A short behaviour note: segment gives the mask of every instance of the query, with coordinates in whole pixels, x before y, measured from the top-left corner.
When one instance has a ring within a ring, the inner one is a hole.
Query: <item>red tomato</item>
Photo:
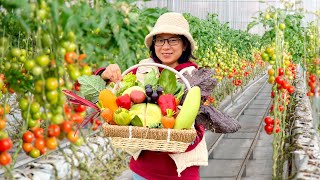
[[[81,84],[77,81],[74,83],[74,90],[76,91],[80,91]]]
[[[22,148],[24,151],[24,152],[28,154],[33,148],[33,145],[30,143],[23,143]]]
[[[44,139],[42,138],[37,138],[34,143],[34,147],[40,150],[40,151],[44,148],[46,147],[46,143]]]
[[[282,86],[284,89],[288,89],[290,87],[290,83],[289,85],[288,83],[284,81],[282,84]]]
[[[11,139],[7,138],[3,138],[5,139],[0,140],[0,152],[3,152],[11,149],[13,145]]]
[[[35,128],[33,131],[35,137],[38,138],[43,138],[44,129],[42,128]]]
[[[71,113],[72,111],[71,107],[66,103],[64,105],[64,112],[67,113]]]
[[[272,134],[273,130],[273,126],[271,125],[266,125],[264,128],[267,134],[270,134],[268,135]]]
[[[99,125],[97,124],[93,124],[92,129],[94,131],[98,129]]]
[[[268,116],[266,117],[265,117],[264,121],[266,124],[267,125],[273,125],[274,124],[274,120],[270,117]]]
[[[80,54],[78,58],[79,61],[81,61],[86,58],[86,54]]]
[[[86,106],[84,105],[77,105],[74,110],[76,111],[74,112],[79,112],[80,113],[85,111],[86,110]]]
[[[280,126],[277,125],[275,131],[277,133],[279,133],[281,129],[280,130]]]
[[[41,155],[46,154],[47,150],[47,147],[42,148],[44,149],[40,149],[40,153]]]
[[[0,155],[0,165],[4,166],[10,164],[12,159],[11,160],[11,155],[7,152],[2,152]]]
[[[59,125],[55,124],[50,124],[52,125],[49,125],[48,129],[48,133],[49,137],[58,137],[60,134],[60,129]]]
[[[273,90],[271,93],[271,98],[274,98],[275,94]]]
[[[72,121],[65,121],[61,124],[61,128],[63,132],[67,133],[71,131],[72,131],[72,127],[73,123]]]
[[[56,137],[51,137],[47,139],[46,142],[46,146],[49,150],[53,150],[57,148],[58,144]]]
[[[292,86],[291,85],[288,89],[288,91],[291,95],[295,90],[293,86]]]
[[[281,113],[284,109],[285,108],[281,105],[279,105],[279,110]]]
[[[278,71],[278,75],[280,76],[284,75],[284,71],[283,68],[279,68]]]
[[[282,85],[283,81],[284,81],[282,77],[278,76],[277,75],[276,79],[275,79],[277,84]]]
[[[76,114],[72,114],[71,117],[71,121],[72,121],[78,124],[81,124],[83,120],[83,116],[79,113],[74,113]]]
[[[74,131],[69,131],[71,132],[67,133],[67,139],[71,142],[73,143],[77,141],[79,137],[77,132],[76,134]]]
[[[77,59],[77,54],[74,52],[67,52],[64,57],[65,61],[69,64],[73,64],[75,62],[73,61]]]
[[[314,75],[310,75],[309,78],[310,81],[312,82],[316,82],[316,76]]]
[[[32,142],[34,138],[34,134],[32,132],[28,131],[26,131],[23,135],[22,140],[23,138],[23,142],[27,143],[31,143]]]

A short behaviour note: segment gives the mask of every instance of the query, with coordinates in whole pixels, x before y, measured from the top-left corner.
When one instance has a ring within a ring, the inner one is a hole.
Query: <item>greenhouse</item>
[[[231,180],[296,179],[307,180],[320,179],[320,1],[316,0],[123,0],[0,0],[0,179],[38,180],[67,179],[164,180]]]

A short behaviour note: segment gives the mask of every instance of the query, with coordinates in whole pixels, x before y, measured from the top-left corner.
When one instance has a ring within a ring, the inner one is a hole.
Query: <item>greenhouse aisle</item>
[[[273,136],[268,135],[263,131],[261,133],[253,154],[253,160],[249,160],[247,167],[246,176],[241,179],[244,180],[268,180],[272,179],[272,166],[273,162],[272,158],[273,152],[272,144]]]

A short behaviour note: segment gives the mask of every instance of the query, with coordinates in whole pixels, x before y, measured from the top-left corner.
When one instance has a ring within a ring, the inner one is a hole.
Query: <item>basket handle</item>
[[[139,67],[142,66],[154,66],[163,68],[169,70],[179,76],[186,86],[187,90],[189,91],[191,88],[190,84],[186,78],[180,73],[176,70],[168,66],[162,64],[156,63],[140,63],[142,64],[137,64],[133,66],[132,66],[126,70],[122,73],[122,76],[124,76],[128,73],[134,69]],[[117,86],[118,82],[116,85]]]

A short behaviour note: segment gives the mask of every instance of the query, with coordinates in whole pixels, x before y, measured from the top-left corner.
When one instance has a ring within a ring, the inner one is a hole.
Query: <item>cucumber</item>
[[[193,86],[189,91],[186,96],[186,98],[178,115],[175,121],[174,129],[190,129],[195,121],[195,119],[198,113],[200,107],[201,99],[201,92],[199,87],[197,86]]]

